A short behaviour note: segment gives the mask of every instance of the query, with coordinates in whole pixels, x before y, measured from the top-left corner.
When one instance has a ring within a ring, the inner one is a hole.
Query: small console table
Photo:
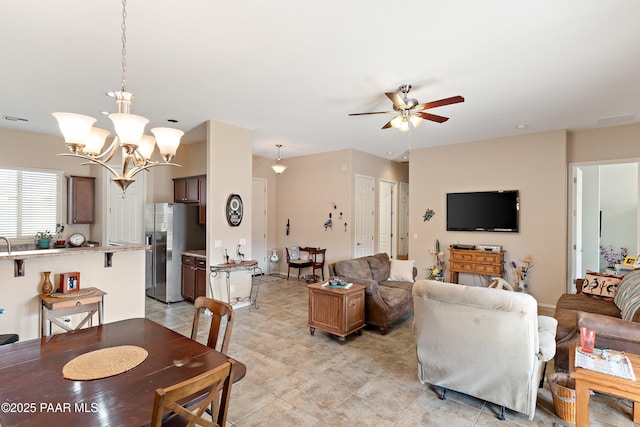
[[[458,249],[450,248],[450,281],[453,283],[458,283],[459,277],[459,273],[463,273],[503,277],[504,275],[504,255],[505,251],[499,251],[493,252],[489,251],[471,250]]]
[[[260,284],[260,280],[256,280],[254,284],[253,276],[262,275],[263,273],[256,260],[246,260],[239,263],[227,263],[214,265],[210,266],[210,285],[211,295],[214,295],[213,291],[212,278],[217,277],[218,273],[224,273],[225,277],[227,292],[227,299],[229,304],[232,305],[230,295],[231,289],[230,273],[234,271],[252,271],[251,287],[250,294],[248,298],[250,304],[254,305],[258,310],[257,299]],[[234,302],[234,304],[247,299],[237,298]]]
[[[70,331],[79,329],[87,323],[91,326],[92,317],[97,311],[100,325],[104,324],[103,303],[105,292],[96,288],[87,288],[79,290],[77,294],[51,294],[59,296],[44,295],[40,295],[42,310],[42,318],[41,331],[42,337],[51,335],[51,324],[53,323],[60,327],[66,331]],[[87,313],[86,317],[78,324],[75,329],[58,320],[59,317],[71,315],[79,313]]]

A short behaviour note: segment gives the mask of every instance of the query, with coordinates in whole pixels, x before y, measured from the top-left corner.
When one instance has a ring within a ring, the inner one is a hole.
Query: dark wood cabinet
[[[189,255],[182,255],[182,297],[187,300],[194,301],[199,296],[206,296],[207,280],[206,258],[202,257],[196,257]]]
[[[206,224],[206,175],[199,175],[197,176],[174,178],[174,203],[197,203],[199,206],[199,224]]]
[[[95,211],[95,177],[73,176],[69,176],[67,179],[67,224],[90,224],[94,223]]]
[[[174,179],[174,202],[179,203],[199,203],[199,186],[198,177],[185,177],[183,178],[178,178]]]

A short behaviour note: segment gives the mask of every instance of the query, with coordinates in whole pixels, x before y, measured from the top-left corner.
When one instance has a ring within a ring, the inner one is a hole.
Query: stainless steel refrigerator
[[[175,203],[156,203],[145,205],[145,243],[151,247],[146,252],[146,294],[165,303],[171,303],[183,300],[181,293],[181,252],[187,250],[200,250],[205,249],[205,226],[198,224],[198,206],[194,205]]]

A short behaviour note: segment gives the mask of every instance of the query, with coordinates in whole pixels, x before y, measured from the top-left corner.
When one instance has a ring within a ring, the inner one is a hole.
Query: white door
[[[409,231],[409,184],[401,182],[400,185],[400,196],[399,219],[399,240],[398,255],[404,256],[408,255]]]
[[[266,234],[267,230],[266,226],[267,220],[266,193],[266,187],[267,183],[266,179],[258,178],[253,178],[252,185],[252,243],[251,253],[253,259],[258,261],[258,265],[264,273],[268,272],[268,265],[266,243]]]
[[[123,199],[121,189],[111,179],[112,175],[105,171],[105,176],[108,181],[107,190],[107,198],[108,202],[107,211],[107,231],[106,229],[107,242],[122,242],[143,244],[144,234],[144,205],[145,197],[144,193],[146,173],[144,172],[140,173],[135,176],[135,181],[127,188],[125,197]]]
[[[373,177],[356,175],[355,180],[356,194],[355,207],[355,238],[354,257],[373,255],[374,245],[374,221],[375,213],[374,209],[375,195],[375,181]]]
[[[394,243],[395,215],[394,203],[395,183],[386,181],[379,181],[378,218],[378,253],[386,252],[390,258],[394,258],[394,253],[396,249]]]

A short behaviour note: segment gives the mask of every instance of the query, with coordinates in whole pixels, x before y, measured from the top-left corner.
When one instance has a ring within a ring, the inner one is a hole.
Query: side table
[[[349,289],[337,288],[331,288],[320,283],[309,284],[309,326],[310,334],[314,335],[316,327],[317,328],[338,336],[341,343],[346,342],[346,336],[356,331],[360,336],[365,325],[364,320],[365,298],[364,291],[366,287],[360,284],[353,284]]]
[[[576,391],[576,427],[584,427],[589,425],[589,410],[590,390],[612,395],[632,400],[633,404],[632,418],[634,423],[640,423],[640,380],[633,381],[579,367],[575,367],[575,350],[578,344],[571,345],[569,356],[569,371],[571,378],[575,379]],[[636,379],[640,378],[640,355],[625,353],[632,365]]]
[[[105,292],[96,288],[85,288],[73,294],[59,294],[59,297],[48,295],[40,295],[42,316],[41,329],[41,336],[43,337],[51,335],[51,323],[55,324],[66,331],[78,330],[88,322],[91,322],[93,316],[97,311],[100,325],[104,323],[103,302]],[[57,318],[80,313],[87,313],[84,319],[80,322],[76,328],[71,328]]]

